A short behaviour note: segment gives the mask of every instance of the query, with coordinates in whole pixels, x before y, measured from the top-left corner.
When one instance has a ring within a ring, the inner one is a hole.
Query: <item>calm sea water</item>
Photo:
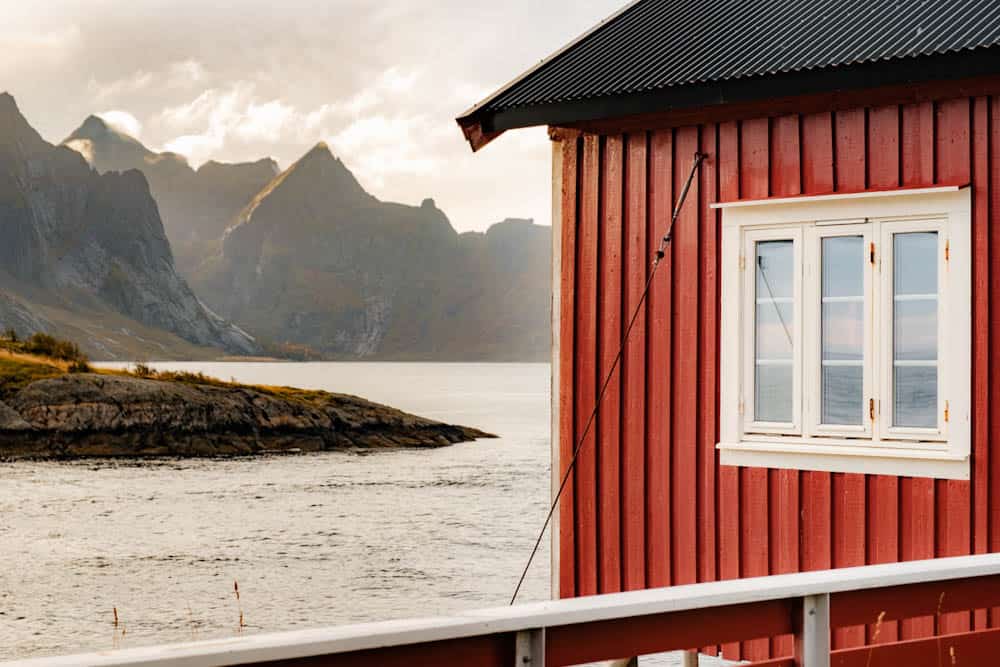
[[[548,364],[248,363],[160,363],[154,367],[190,370],[247,383],[288,385],[352,393],[439,420],[478,427],[501,437],[434,450],[383,451],[369,454],[331,453],[219,460],[0,462],[0,660],[231,636],[238,632],[241,610],[248,633],[447,613],[507,603],[548,508],[550,437]],[[549,594],[549,540],[545,539],[519,600],[545,600]],[[676,655],[644,659],[642,665],[678,666]],[[239,583],[240,601],[235,600],[234,581]],[[112,626],[116,607],[120,626]]]
[[[290,385],[352,393],[433,418],[482,428],[502,437],[435,450],[380,452],[368,455],[339,453],[228,460],[96,461],[65,463],[0,463],[0,657],[9,658],[224,636],[236,634],[241,604],[248,633],[419,615],[424,616],[506,603],[546,511],[549,485],[549,366],[542,364],[319,364],[162,364],[246,382]],[[549,556],[547,539],[523,591],[524,601],[548,596]],[[126,629],[124,638],[112,628],[114,607]],[[233,581],[239,581],[240,606],[233,595]]]

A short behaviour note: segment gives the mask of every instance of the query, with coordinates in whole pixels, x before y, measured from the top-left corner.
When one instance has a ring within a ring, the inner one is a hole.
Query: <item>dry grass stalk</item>
[[[877,644],[880,634],[883,622],[886,615],[886,611],[882,611],[877,618],[870,644]],[[867,657],[866,667],[870,667],[872,661],[874,650],[874,646],[869,649]]]
[[[234,580],[234,592],[238,607],[239,617],[237,633],[241,634],[246,626],[244,618],[244,613],[242,607],[239,588],[237,580]]]
[[[187,608],[191,633],[191,637],[192,641],[197,641],[197,626],[194,619],[192,610],[189,601],[187,604]]]

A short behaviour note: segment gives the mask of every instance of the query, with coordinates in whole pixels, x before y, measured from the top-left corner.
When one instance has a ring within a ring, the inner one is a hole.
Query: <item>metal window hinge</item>
[[[875,243],[871,241],[870,246],[870,264],[875,265],[876,258],[876,254]]]
[[[950,239],[946,239],[945,250],[944,248],[945,256],[945,261],[948,262],[950,261]]]
[[[738,412],[740,416],[744,415],[744,401],[741,397],[739,400],[738,407]]]
[[[741,254],[739,258],[739,270],[745,270],[746,266],[746,260],[745,255]]]
[[[876,418],[875,398],[869,398],[869,416],[871,421],[874,422]]]
[[[945,423],[949,422],[950,414],[950,409],[949,402],[945,400],[944,413],[944,421]]]

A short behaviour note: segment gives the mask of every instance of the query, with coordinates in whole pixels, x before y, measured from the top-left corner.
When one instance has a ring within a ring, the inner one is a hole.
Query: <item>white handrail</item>
[[[1000,575],[1000,554],[984,554],[714,582],[486,609],[445,617],[402,620],[349,625],[329,628],[242,636],[215,640],[108,651],[71,656],[47,657],[0,663],[0,667],[218,667],[307,657],[504,633],[510,633],[665,613],[776,600],[825,596],[831,594],[920,583]]]

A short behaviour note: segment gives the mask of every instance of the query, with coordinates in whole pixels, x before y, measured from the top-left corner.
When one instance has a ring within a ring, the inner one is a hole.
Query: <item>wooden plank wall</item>
[[[709,154],[674,229],[673,239],[583,450],[560,511],[560,594],[565,597],[712,580],[1000,550],[1000,456],[988,443],[1000,443],[1000,419],[990,400],[1000,401],[1000,372],[991,372],[990,360],[1000,361],[1000,269],[990,269],[1000,255],[1000,224],[989,224],[1000,202],[1000,99],[983,97],[756,119],[616,135],[586,135],[563,142],[562,232],[561,413],[563,470],[582,431],[649,273],[650,262],[697,149]],[[970,482],[720,467],[717,456],[719,377],[719,214],[708,207],[713,201],[969,181],[974,186],[973,241],[973,478]],[[984,628],[1000,616],[982,611],[837,630],[836,648]],[[788,637],[721,646],[725,657],[761,660],[790,653]]]

